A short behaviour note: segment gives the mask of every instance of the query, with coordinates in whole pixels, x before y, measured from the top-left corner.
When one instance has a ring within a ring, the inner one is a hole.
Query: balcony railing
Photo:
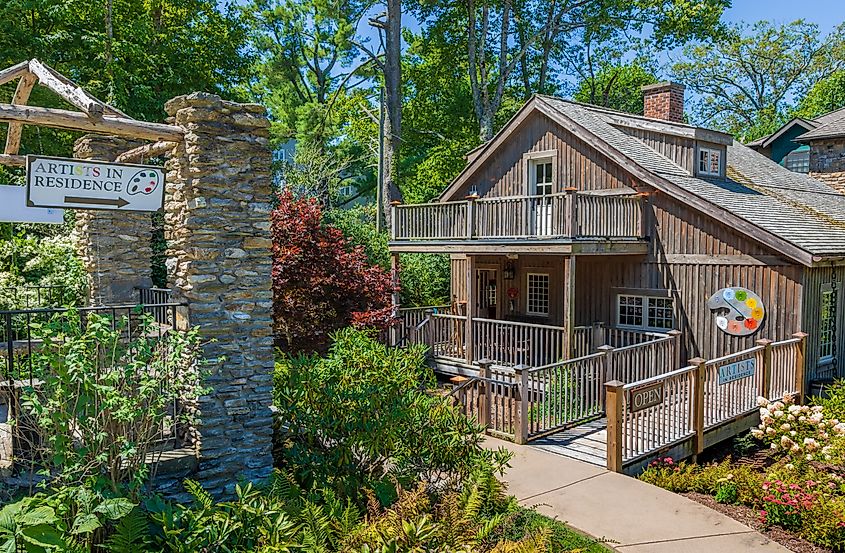
[[[464,201],[403,205],[393,207],[392,236],[393,241],[418,241],[506,239],[526,239],[595,238],[600,239],[639,238],[644,236],[641,197],[632,195],[614,196],[568,192],[560,194],[469,199]]]

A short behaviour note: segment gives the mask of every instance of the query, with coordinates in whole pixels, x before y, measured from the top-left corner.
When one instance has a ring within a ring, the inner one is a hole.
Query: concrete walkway
[[[695,553],[771,552],[790,553],[787,549],[740,523],[689,499],[630,477],[610,472],[600,467],[528,446],[522,446],[488,437],[486,446],[492,448],[504,447],[514,453],[510,468],[505,475],[509,493],[517,497],[521,504],[534,508],[545,515],[554,517],[589,535],[610,540],[608,544],[623,553],[667,553],[672,552]]]

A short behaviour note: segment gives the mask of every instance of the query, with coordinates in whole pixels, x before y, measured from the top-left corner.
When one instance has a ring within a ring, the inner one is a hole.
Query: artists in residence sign
[[[720,366],[718,369],[718,384],[723,385],[734,381],[753,376],[756,368],[756,358],[751,358]]]
[[[105,209],[127,211],[157,211],[162,208],[165,177],[163,170],[159,167],[37,156],[27,156],[27,205],[39,207],[56,207],[90,209]]]

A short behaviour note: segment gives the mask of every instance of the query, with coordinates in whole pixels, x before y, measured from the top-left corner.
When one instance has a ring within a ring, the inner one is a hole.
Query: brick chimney
[[[660,119],[672,122],[682,123],[684,112],[684,94],[685,86],[681,84],[665,81],[659,83],[643,86],[642,90],[644,97],[644,113],[645,117]]]

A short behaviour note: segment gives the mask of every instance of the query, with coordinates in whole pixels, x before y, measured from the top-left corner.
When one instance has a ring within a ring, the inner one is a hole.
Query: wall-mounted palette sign
[[[728,287],[720,290],[711,296],[707,303],[707,307],[714,313],[716,326],[727,334],[734,336],[747,336],[759,331],[765,316],[765,307],[760,297],[755,293],[745,288],[739,287]]]

